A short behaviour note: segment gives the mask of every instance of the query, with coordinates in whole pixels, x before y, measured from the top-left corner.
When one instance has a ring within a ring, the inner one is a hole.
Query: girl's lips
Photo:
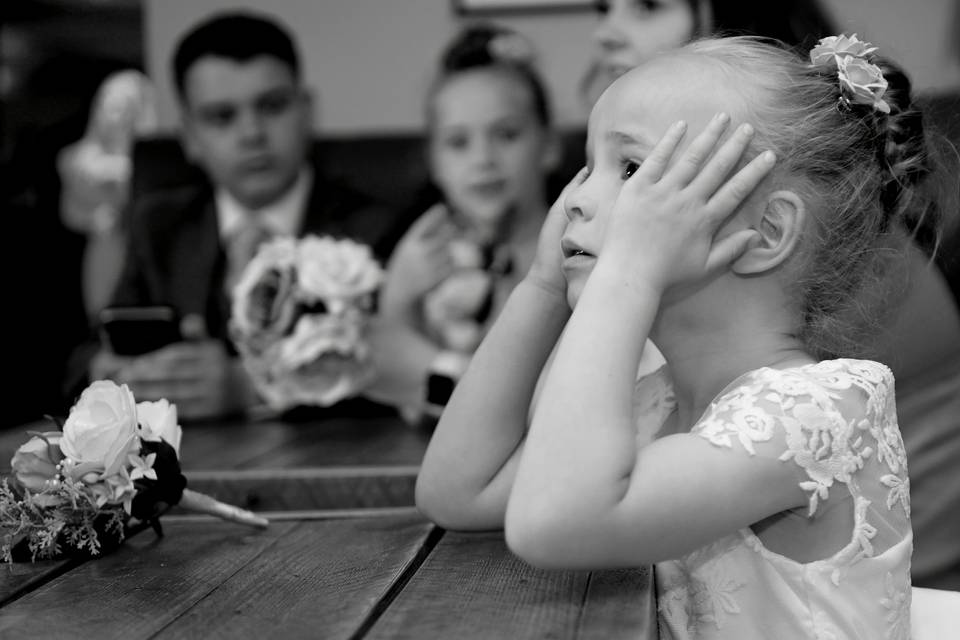
[[[490,180],[492,181],[479,182],[474,184],[469,187],[470,191],[482,197],[488,197],[497,196],[503,193],[506,188],[507,183],[506,180]]]
[[[638,65],[632,63],[609,60],[605,60],[601,62],[601,67],[608,77],[617,78]]]
[[[584,256],[590,258],[595,258],[595,255],[590,253],[573,240],[564,237],[561,241],[561,249],[565,259],[580,256]]]
[[[585,269],[591,269],[596,260],[594,255],[586,253],[576,253],[565,257],[562,264],[562,269],[565,271],[573,271]]]

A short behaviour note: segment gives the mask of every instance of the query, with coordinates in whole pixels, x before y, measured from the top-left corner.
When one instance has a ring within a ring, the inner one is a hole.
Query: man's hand
[[[176,405],[179,417],[188,420],[197,420],[217,418],[243,411],[256,403],[256,393],[238,358],[230,357],[221,341],[210,339],[180,342],[139,357],[124,358],[111,354],[99,354],[95,360],[101,373],[98,377],[109,377],[118,383],[128,385],[138,401],[154,401],[163,398]],[[113,374],[109,373],[110,367],[114,367]],[[92,374],[98,369],[91,367]]]

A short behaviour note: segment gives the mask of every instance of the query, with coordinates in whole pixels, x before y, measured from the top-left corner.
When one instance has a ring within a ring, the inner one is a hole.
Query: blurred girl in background
[[[380,357],[380,380],[371,391],[372,396],[400,407],[405,417],[414,423],[430,413],[435,417],[505,299],[531,263],[539,230],[548,210],[545,179],[560,159],[560,145],[552,130],[548,93],[533,64],[534,48],[521,34],[495,25],[482,24],[467,27],[452,40],[442,56],[438,73],[428,92],[426,104],[429,167],[443,200],[424,213],[400,241],[387,267],[387,277],[380,299],[380,324],[373,340]]]

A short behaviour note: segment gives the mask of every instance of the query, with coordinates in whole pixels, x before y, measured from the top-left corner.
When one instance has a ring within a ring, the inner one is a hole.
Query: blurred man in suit
[[[256,394],[228,339],[229,289],[261,241],[274,235],[322,234],[352,238],[371,245],[381,259],[390,249],[385,240],[392,216],[360,194],[323,178],[309,161],[313,131],[311,98],[301,79],[299,59],[290,35],[273,20],[254,13],[232,12],[214,15],[181,38],[173,59],[173,73],[181,112],[183,144],[188,157],[204,169],[210,181],[146,198],[132,209],[126,264],[113,298],[112,306],[170,305],[180,314],[185,340],[137,357],[120,356],[102,346],[84,369],[92,379],[107,377],[128,384],[139,400],[165,398],[176,404],[181,417],[188,419],[214,418],[241,412],[257,402]]]

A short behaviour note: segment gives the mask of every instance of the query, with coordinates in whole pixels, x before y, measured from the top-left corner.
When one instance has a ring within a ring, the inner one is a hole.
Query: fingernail
[[[726,112],[721,112],[715,115],[715,120],[719,123],[725,123],[729,120],[729,116]]]
[[[772,151],[768,150],[762,153],[764,162],[774,163],[776,160],[776,154]]]
[[[754,132],[754,128],[749,124],[743,124],[741,127],[741,130],[745,136],[752,136]]]
[[[678,130],[682,130],[686,128],[687,124],[685,120],[678,120],[675,125]]]

